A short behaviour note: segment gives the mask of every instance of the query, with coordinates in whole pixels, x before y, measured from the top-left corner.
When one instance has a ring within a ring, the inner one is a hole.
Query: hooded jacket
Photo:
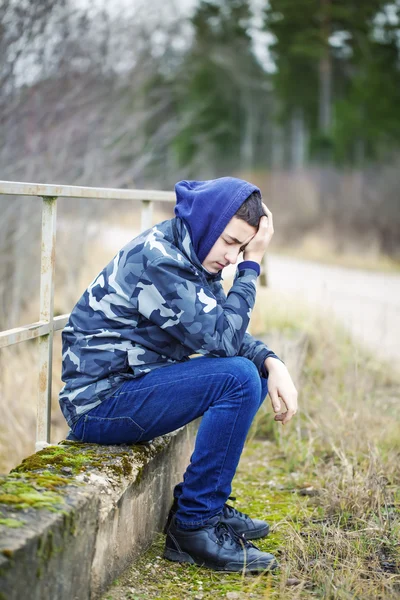
[[[59,397],[61,409],[69,425],[73,427],[79,418],[113,394],[128,379],[142,376],[154,369],[189,360],[189,355],[198,354],[220,357],[244,356],[253,361],[261,374],[265,374],[264,361],[269,356],[277,357],[265,344],[254,339],[246,330],[255,301],[258,264],[246,261],[239,264],[232,287],[226,297],[221,284],[221,273],[211,274],[202,266],[202,262],[235,213],[248,196],[259,189],[248,182],[235,178],[225,177],[208,181],[180,181],[175,187],[177,199],[174,218],[163,222],[142,233],[127,244],[101,272],[89,286],[75,306],[63,331],[62,379],[65,383]]]

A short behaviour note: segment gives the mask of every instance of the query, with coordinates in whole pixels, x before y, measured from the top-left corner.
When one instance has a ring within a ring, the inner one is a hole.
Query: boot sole
[[[194,564],[200,567],[205,567],[216,571],[233,572],[243,572],[243,568],[231,569],[233,568],[228,568],[218,565],[212,565],[202,561],[197,561],[193,557],[186,553],[173,550],[169,548],[165,548],[163,555],[166,559],[174,562]],[[280,566],[276,560],[270,562],[268,566],[246,566],[244,570],[245,573],[256,573],[272,571]]]

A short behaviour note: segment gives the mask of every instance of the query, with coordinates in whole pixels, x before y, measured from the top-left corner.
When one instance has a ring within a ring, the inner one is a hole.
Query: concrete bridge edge
[[[137,446],[100,446],[63,442],[59,445],[49,447],[24,460],[14,471],[0,481],[0,600],[19,600],[28,594],[31,600],[94,600],[100,597],[116,577],[122,573],[137,556],[147,548],[162,530],[171,504],[173,487],[181,478],[190,459],[198,423],[194,422],[174,433]]]

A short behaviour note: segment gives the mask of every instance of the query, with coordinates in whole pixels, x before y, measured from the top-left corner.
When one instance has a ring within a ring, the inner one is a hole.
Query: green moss
[[[54,553],[54,548],[53,533],[51,530],[45,535],[44,535],[38,539],[37,555],[38,559],[38,564],[36,574],[37,578],[42,577],[43,568],[49,561]]]
[[[14,552],[12,550],[8,549],[3,549],[2,552],[2,554],[6,557],[10,559],[13,558]]]
[[[245,451],[245,459],[250,460],[252,465],[251,471],[240,471],[234,482],[234,488],[237,501],[234,507],[258,518],[265,519],[271,526],[270,535],[265,539],[257,541],[257,546],[262,550],[279,555],[285,546],[286,531],[288,527],[297,530],[301,529],[301,523],[311,515],[314,509],[310,504],[308,497],[301,497],[293,493],[294,483],[290,479],[286,471],[284,458],[280,458],[277,462],[280,466],[275,466],[273,460],[269,461],[267,478],[265,481],[266,468],[265,461],[266,443],[253,442]],[[261,467],[256,466],[258,461]]]
[[[43,536],[38,539],[38,543],[37,556],[41,559],[47,561],[49,560],[53,552],[53,534],[51,530],[50,530],[47,535]]]
[[[76,515],[74,511],[70,511],[72,512],[66,513],[63,516],[63,532],[64,538],[75,535],[77,530],[76,525]]]
[[[43,534],[38,540],[37,549],[37,562],[36,577],[39,578],[42,576],[44,569],[48,567],[48,564],[53,557],[57,554],[64,551],[65,546],[62,542],[58,547],[56,544],[54,535],[53,531],[49,530],[47,534]],[[69,527],[67,525],[67,531],[69,531]],[[64,531],[63,536],[65,540]]]
[[[71,482],[68,478],[60,476],[49,471],[45,471],[40,473],[25,473],[24,478],[35,483],[39,487],[54,491],[57,488],[71,484]]]
[[[136,475],[135,481],[138,485],[139,484],[141,480],[143,475],[144,468],[142,465],[140,468],[139,466]]]
[[[149,447],[145,445],[132,445],[134,446],[130,446],[130,448],[134,455],[137,457],[147,458],[149,455],[151,451]]]
[[[55,505],[63,504],[63,498],[58,494],[50,490],[37,489],[33,483],[29,483],[23,478],[18,479],[10,478],[4,481],[0,486],[0,504],[12,505],[16,509],[23,509],[31,507],[36,509],[43,508],[51,510],[55,510]]]
[[[120,476],[124,475],[124,470],[122,465],[118,464],[114,464],[110,465],[107,465],[107,469],[108,467],[115,475]]]
[[[15,519],[9,518],[0,518],[0,525],[3,525],[10,528],[18,528],[23,526],[24,522]]]
[[[113,454],[109,456],[104,456],[102,447],[94,444],[75,444],[70,446],[62,445],[46,448],[31,456],[23,460],[19,466],[13,470],[17,472],[27,472],[44,469],[51,467],[55,469],[58,473],[62,473],[62,467],[67,467],[71,469],[72,474],[76,474],[90,467],[101,468],[105,466],[112,467],[112,465],[106,463],[111,459],[120,457],[125,455],[129,457],[129,453]]]
[[[129,476],[131,474],[132,470],[132,465],[126,455],[123,455],[122,458],[122,465],[123,473],[125,476]]]
[[[50,465],[60,471],[62,467],[67,467],[71,468],[73,474],[80,472],[86,463],[90,462],[90,458],[93,453],[79,453],[75,451],[69,451],[62,447],[48,447],[24,459],[21,464],[16,467],[12,472],[24,473],[48,468]]]
[[[105,456],[102,447],[95,444],[83,444],[79,442],[68,442],[64,441],[57,446],[48,447],[25,459],[11,472],[22,473],[29,473],[33,471],[46,470],[49,475],[49,467],[54,473],[53,486],[66,484],[65,472],[61,468],[66,467],[71,468],[71,474],[74,475],[89,468],[108,469],[118,476],[129,476],[132,472],[132,459],[142,462],[151,455],[151,450],[147,445],[130,446],[128,451],[123,451]],[[50,478],[47,474],[47,486],[51,485]],[[63,479],[57,480],[56,475]]]
[[[108,469],[119,477],[123,476],[128,477],[132,472],[133,467],[131,461],[135,458],[138,465],[137,481],[140,481],[144,460],[152,453],[148,446],[132,446],[127,450],[116,453],[105,454],[104,448],[95,444],[66,443],[56,446],[50,446],[23,460],[0,484],[0,503],[11,505],[17,509],[24,509],[29,507],[53,510],[61,510],[59,505],[63,503],[63,488],[69,485],[81,485],[76,480],[71,479],[71,475],[75,475],[89,468]]]

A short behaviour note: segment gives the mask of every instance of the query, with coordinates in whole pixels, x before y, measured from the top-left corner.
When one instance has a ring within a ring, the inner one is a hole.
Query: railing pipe
[[[140,201],[144,200],[153,201],[170,202],[175,201],[175,194],[172,192],[156,190],[123,189],[113,188],[102,188],[78,186],[44,184],[17,182],[13,182],[0,180],[0,194],[27,196],[36,196],[82,198],[127,200]]]
[[[39,321],[34,323],[0,332],[0,348],[2,348],[26,341],[31,340],[46,334],[50,332],[50,323]],[[64,328],[69,318],[69,314],[65,314],[53,318],[52,327],[54,331],[60,330]]]
[[[150,201],[146,200],[142,200],[141,219],[141,231],[145,231],[150,228],[152,227],[153,209],[153,203]]]
[[[43,197],[42,222],[41,267],[40,296],[40,321],[48,323],[49,331],[38,338],[39,358],[39,378],[37,411],[36,450],[39,450],[50,443],[51,397],[53,330],[52,324],[54,309],[54,284],[56,241],[56,219],[57,197]]]

